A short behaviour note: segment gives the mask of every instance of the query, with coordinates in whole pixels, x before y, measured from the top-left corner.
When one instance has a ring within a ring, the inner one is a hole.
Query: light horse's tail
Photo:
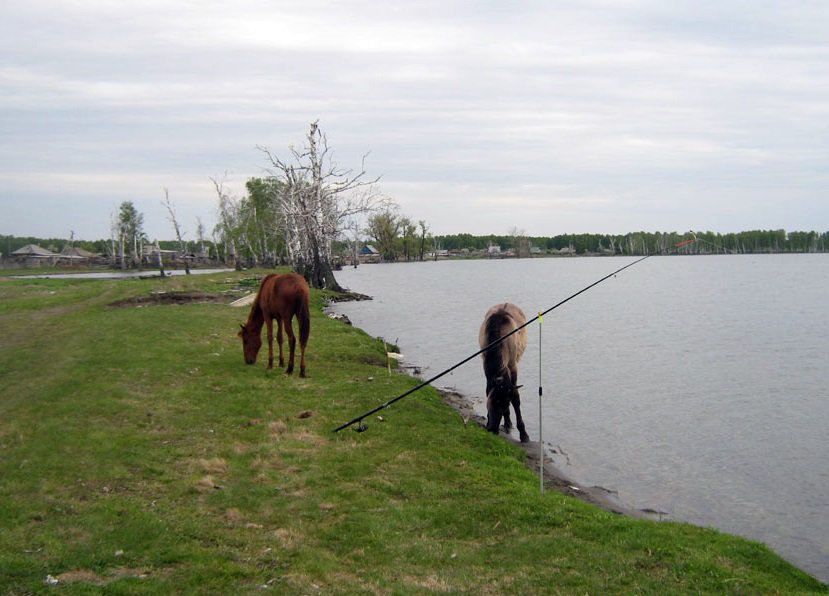
[[[526,349],[527,341],[527,332],[523,329],[487,351],[483,354],[485,374],[489,383],[496,378],[506,375],[516,368],[518,362]],[[508,303],[493,308],[488,312],[478,340],[482,348],[493,343],[526,322],[523,312],[514,305]],[[514,382],[514,378],[509,379]]]
[[[503,375],[506,371],[508,363],[505,343],[513,338],[508,339],[486,351],[483,355],[483,368],[489,385],[492,379]],[[503,310],[494,313],[487,318],[481,339],[481,348],[491,344],[507,333],[512,330],[511,319]]]

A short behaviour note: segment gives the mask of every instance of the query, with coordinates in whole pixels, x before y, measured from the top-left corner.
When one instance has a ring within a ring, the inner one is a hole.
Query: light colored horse
[[[486,377],[487,413],[487,430],[497,434],[501,419],[504,418],[504,429],[509,431],[511,424],[509,408],[510,403],[515,411],[517,428],[522,442],[529,441],[520,409],[520,398],[518,390],[521,386],[517,384],[517,365],[525,350],[527,343],[527,333],[525,327],[491,348],[482,353],[484,372]],[[486,314],[479,332],[479,344],[482,349],[508,334],[526,323],[526,317],[520,308],[510,303],[494,305]]]

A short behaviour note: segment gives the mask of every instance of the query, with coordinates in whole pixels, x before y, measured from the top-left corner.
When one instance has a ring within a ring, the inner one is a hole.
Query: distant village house
[[[360,249],[358,257],[361,262],[376,262],[381,259],[381,255],[379,251],[372,245],[365,245]]]

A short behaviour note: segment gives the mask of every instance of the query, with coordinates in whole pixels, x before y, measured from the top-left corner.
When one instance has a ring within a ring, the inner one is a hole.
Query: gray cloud
[[[166,185],[183,218],[212,221],[216,203],[208,177],[228,172],[237,191],[266,164],[254,146],[264,143],[277,152],[301,142],[308,123],[319,118],[343,166],[356,166],[367,151],[370,173],[383,176],[381,186],[412,218],[429,220],[434,232],[501,233],[515,224],[533,234],[703,229],[730,231],[759,227],[818,228],[826,227],[829,88],[829,8],[822,2],[593,2],[563,5],[541,2],[309,3],[141,3],[141,9],[103,1],[79,3],[10,0],[0,10],[0,204],[3,233],[65,235],[70,227],[86,238],[106,236],[109,216],[121,200],[132,200],[145,215],[150,236],[171,235],[160,202]]]

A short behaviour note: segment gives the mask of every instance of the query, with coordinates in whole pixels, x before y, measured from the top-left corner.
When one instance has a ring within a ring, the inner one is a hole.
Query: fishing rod
[[[364,419],[390,406],[398,401],[419,390],[451,372],[483,353],[499,344],[511,336],[573,299],[621,272],[651,257],[663,254],[671,250],[676,250],[697,242],[696,235],[692,232],[693,239],[682,241],[655,253],[646,255],[608,274],[557,303],[501,337],[493,341],[476,352],[443,371],[424,381],[415,387],[361,415],[337,427],[332,432],[336,433],[357,423],[360,423],[355,430],[361,433],[369,428],[363,423]]]

